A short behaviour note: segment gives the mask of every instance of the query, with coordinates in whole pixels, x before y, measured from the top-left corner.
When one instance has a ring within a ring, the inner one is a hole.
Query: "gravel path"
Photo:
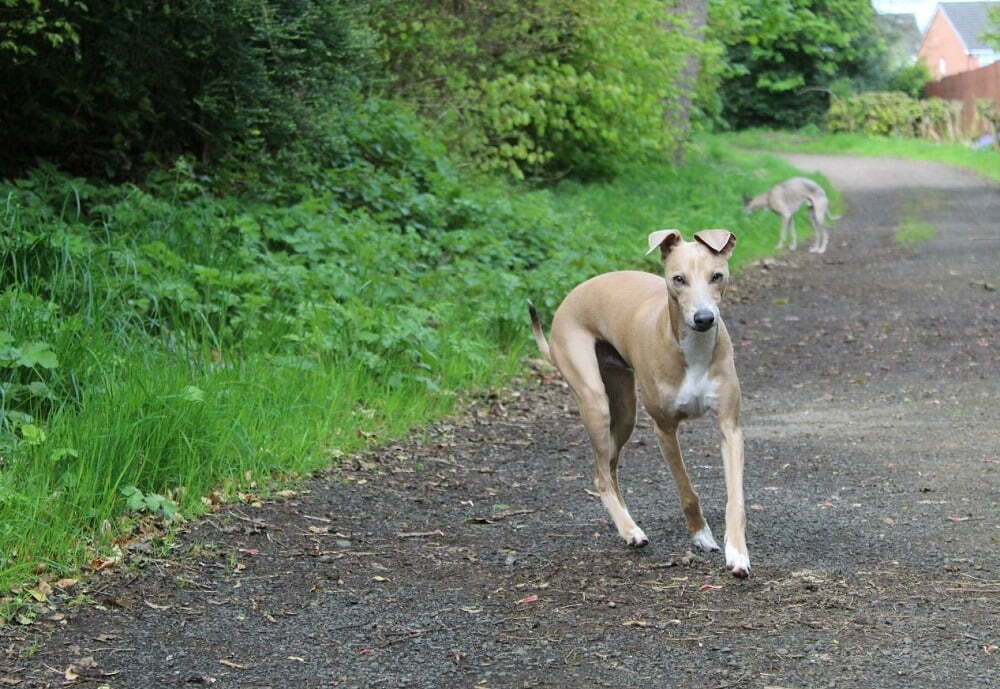
[[[745,400],[749,537],[754,574],[744,582],[727,575],[721,555],[690,556],[673,484],[659,458],[648,421],[641,421],[622,466],[630,509],[653,542],[640,552],[623,546],[590,489],[590,451],[565,386],[544,368],[498,398],[481,400],[465,419],[429,428],[422,438],[357,457],[279,504],[232,506],[193,524],[168,548],[134,548],[132,569],[87,582],[89,601],[28,627],[1,629],[0,685],[27,687],[92,686],[137,689],[164,687],[680,687],[724,689],[730,687],[995,687],[1000,670],[1000,336],[1000,189],[980,178],[945,166],[889,160],[791,156],[800,169],[822,171],[843,194],[846,210],[823,257],[800,251],[741,274],[724,314],[734,339]],[[681,444],[711,525],[721,534],[725,493],[714,423],[705,418],[682,426]],[[937,227],[937,238],[904,248],[893,239],[900,218],[913,216]]]

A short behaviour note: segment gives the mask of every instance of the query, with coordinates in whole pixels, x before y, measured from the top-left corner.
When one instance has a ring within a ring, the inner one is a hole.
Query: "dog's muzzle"
[[[693,329],[699,332],[704,332],[710,329],[715,324],[715,315],[711,310],[705,309],[700,309],[693,315]]]

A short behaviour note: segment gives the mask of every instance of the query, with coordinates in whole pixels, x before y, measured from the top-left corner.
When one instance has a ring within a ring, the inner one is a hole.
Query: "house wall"
[[[980,67],[978,57],[967,55],[963,42],[943,12],[939,9],[935,14],[918,51],[918,58],[925,63],[934,79],[938,79]]]

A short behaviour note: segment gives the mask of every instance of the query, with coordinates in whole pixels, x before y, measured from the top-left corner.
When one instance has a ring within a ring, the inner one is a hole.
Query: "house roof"
[[[914,55],[917,51],[921,41],[921,35],[915,15],[911,13],[888,13],[875,15],[875,22],[889,46],[891,51],[898,52],[904,56]]]
[[[982,40],[982,34],[993,30],[993,26],[988,13],[989,8],[1000,6],[1000,2],[945,2],[937,5],[949,20],[964,43],[967,51],[978,50],[990,50],[993,48]]]

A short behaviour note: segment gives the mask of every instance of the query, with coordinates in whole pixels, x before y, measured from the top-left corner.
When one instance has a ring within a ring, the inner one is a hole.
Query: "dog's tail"
[[[533,335],[539,349],[545,359],[551,364],[552,360],[549,345],[545,337],[536,308],[532,302],[528,299],[528,306],[532,330]]]

